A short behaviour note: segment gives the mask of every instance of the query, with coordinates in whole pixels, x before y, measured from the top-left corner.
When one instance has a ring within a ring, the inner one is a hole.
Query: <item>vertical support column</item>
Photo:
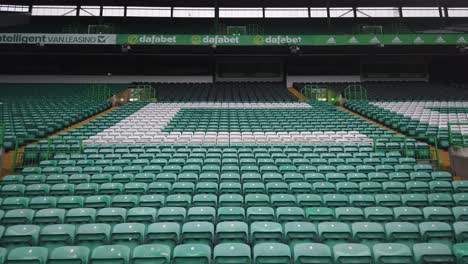
[[[79,17],[80,15],[81,9],[81,5],[77,5],[76,8],[76,16]]]
[[[214,31],[213,31],[215,35],[217,35],[219,30],[219,2],[218,0],[214,0],[214,13],[215,11],[214,18]]]

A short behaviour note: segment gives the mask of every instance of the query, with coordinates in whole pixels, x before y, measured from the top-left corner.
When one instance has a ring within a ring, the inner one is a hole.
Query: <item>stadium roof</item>
[[[468,7],[468,0],[287,0],[196,0],[191,1],[185,0],[96,0],[3,0],[1,4],[12,5],[80,5],[84,6],[89,5],[120,6],[135,6],[184,7],[213,7],[217,1],[219,7],[328,7],[394,7],[398,6],[413,7],[434,7],[438,6],[455,7]]]

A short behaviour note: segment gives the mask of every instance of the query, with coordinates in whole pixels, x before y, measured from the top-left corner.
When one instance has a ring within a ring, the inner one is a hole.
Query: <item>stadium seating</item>
[[[156,83],[152,85],[158,90],[158,100],[163,101],[179,102],[196,101],[225,102],[256,102],[285,101],[294,101],[295,99],[293,95],[289,93],[282,83],[268,82],[223,82],[221,83]]]
[[[0,256],[8,263],[262,263],[448,263],[463,262],[467,255],[468,219],[468,182],[453,181],[450,173],[438,171],[429,164],[420,164],[415,158],[403,156],[393,142],[385,140],[395,136],[394,132],[377,127],[333,106],[322,103],[270,102],[132,102],[75,130],[58,135],[51,140],[55,152],[41,159],[36,166],[27,166],[15,175],[6,176],[0,183]],[[428,152],[428,145],[408,139],[409,146],[415,152]],[[29,148],[25,155],[39,155],[43,141]],[[377,137],[386,151],[376,151],[372,144]],[[82,151],[74,151],[72,142],[84,142]]]
[[[4,148],[7,150],[12,150],[16,144],[21,145],[43,138],[55,132],[96,114],[110,107],[110,103],[91,99],[82,101],[83,96],[87,96],[84,84],[0,84],[0,88],[3,92],[0,96],[0,109],[2,118],[2,122],[5,128],[4,141]],[[123,88],[117,85],[108,90],[113,93]]]

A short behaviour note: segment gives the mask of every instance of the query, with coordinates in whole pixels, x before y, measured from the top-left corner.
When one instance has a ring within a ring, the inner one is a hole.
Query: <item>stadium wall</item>
[[[358,75],[340,75],[320,76],[316,75],[318,76],[287,76],[287,83],[288,87],[292,87],[293,83],[298,82],[316,82],[320,83],[337,82],[360,82],[362,78]]]

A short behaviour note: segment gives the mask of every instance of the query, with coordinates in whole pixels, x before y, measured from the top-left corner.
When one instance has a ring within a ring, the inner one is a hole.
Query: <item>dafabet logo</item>
[[[202,40],[201,36],[197,35],[193,35],[195,36],[192,36],[191,40],[192,44],[198,45],[201,44]]]
[[[258,35],[254,37],[254,43],[257,45],[263,45],[265,41],[264,37],[260,35]]]
[[[137,44],[139,42],[138,37],[137,35],[129,35],[128,38],[128,43],[131,44]]]

